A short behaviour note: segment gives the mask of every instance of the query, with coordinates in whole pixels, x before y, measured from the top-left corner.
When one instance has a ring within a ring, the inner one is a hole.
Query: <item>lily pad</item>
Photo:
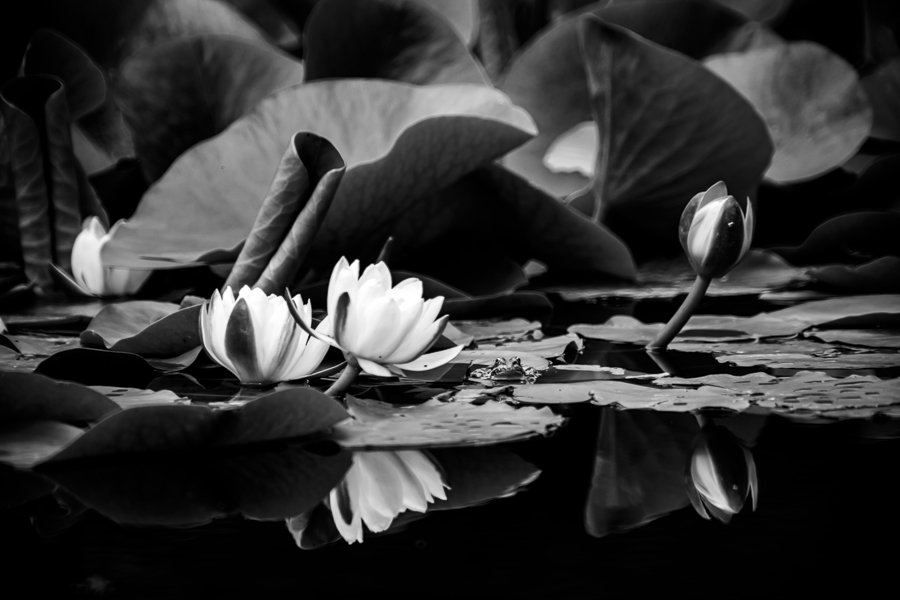
[[[34,372],[52,378],[81,383],[85,385],[106,385],[127,387],[132,386],[143,387],[159,375],[158,370],[145,359],[137,354],[90,348],[71,348],[54,354],[40,363]],[[176,370],[184,367],[184,365],[171,365],[171,370]]]
[[[520,359],[523,366],[533,368],[539,370],[546,370],[550,365],[550,361],[538,355],[516,351],[491,349],[487,350],[476,349],[478,350],[463,350],[450,362],[454,363],[467,364],[472,363],[480,365],[492,365],[497,358],[509,360],[516,358]]]
[[[709,69],[730,83],[748,99],[764,118],[775,144],[775,154],[765,177],[779,184],[810,179],[837,167],[853,156],[869,134],[872,126],[872,110],[852,66],[825,47],[813,42],[803,41],[711,57],[704,62]]]
[[[671,298],[689,292],[697,276],[684,256],[675,259],[659,259],[646,262],[639,268],[637,285],[630,286],[619,283],[605,283],[601,285],[579,286],[551,286],[541,287],[543,291],[559,294],[565,301],[581,301],[599,298],[620,297],[639,299],[656,299]],[[714,279],[707,292],[707,296],[717,297],[761,294],[809,282],[811,278],[804,269],[793,267],[772,252],[753,248],[734,269],[722,278]]]
[[[170,390],[160,390],[129,388],[109,386],[90,386],[93,390],[98,392],[110,399],[123,409],[134,408],[140,406],[148,406],[182,404],[191,402]]]
[[[828,329],[824,330],[815,330],[804,333],[806,336],[829,343],[838,343],[869,347],[894,348],[900,348],[900,329]]]
[[[269,46],[256,41],[220,35],[204,35],[168,40],[154,45],[126,59],[117,72],[115,91],[116,102],[123,114],[132,134],[136,153],[147,181],[157,181],[179,155],[199,142],[219,134],[270,93],[303,82],[304,70],[301,63]]]
[[[828,220],[817,227],[799,247],[780,247],[772,249],[794,265],[859,264],[890,255],[900,257],[900,240],[896,234],[900,227],[900,214],[890,211],[861,211],[837,216]]]
[[[583,343],[577,335],[571,333],[566,335],[546,337],[538,340],[506,341],[495,343],[479,343],[477,349],[484,352],[500,351],[507,352],[532,354],[546,358],[554,358],[566,355],[570,352],[577,353],[583,347]]]
[[[487,77],[450,24],[433,10],[416,1],[405,0],[331,0],[318,3],[307,21],[304,49],[308,81],[329,78],[383,78],[420,85],[450,83],[490,84]],[[434,3],[438,6],[454,7],[458,10],[473,4],[470,0]]]
[[[45,460],[82,435],[84,430],[82,428],[58,421],[31,421],[14,427],[3,427],[0,431],[0,463],[23,469],[30,468]]]
[[[876,353],[872,352],[862,353],[836,353],[832,355],[822,356],[786,353],[770,354],[763,352],[756,352],[749,351],[739,354],[721,354],[716,356],[716,360],[723,363],[729,363],[739,367],[764,367],[769,369],[838,370],[863,370],[896,367],[900,367],[900,354]]]
[[[344,448],[363,449],[482,445],[518,440],[537,435],[546,435],[562,424],[563,418],[556,415],[549,409],[526,407],[518,410],[504,403],[493,402],[480,405],[465,403],[449,403],[433,400],[414,406],[396,406],[370,400],[347,397],[348,410],[354,419],[337,425],[331,437]]]
[[[810,302],[767,313],[761,313],[752,317],[700,315],[693,316],[675,339],[679,341],[703,340],[724,341],[750,338],[783,337],[799,334],[812,326],[842,328],[850,324],[880,326],[900,321],[900,296],[887,294],[845,297]],[[603,325],[573,325],[568,330],[588,338],[622,342],[645,343],[651,341],[662,327],[662,323],[646,324],[627,316],[615,316]]]
[[[472,335],[475,341],[481,341],[499,338],[521,338],[532,332],[540,330],[542,324],[538,322],[521,319],[513,319],[504,321],[454,321],[454,326],[464,334]]]
[[[7,372],[0,372],[0,422],[6,425],[31,421],[54,421],[77,425],[82,425],[98,421],[103,417],[119,410],[119,406],[99,392],[77,384],[57,381],[38,374]]]
[[[536,39],[516,57],[499,87],[533,115],[540,135],[503,159],[508,167],[541,188],[561,197],[579,192],[571,204],[597,221],[602,220],[634,247],[647,246],[646,239],[665,240],[674,248],[676,225],[687,200],[715,180],[724,179],[736,197],[752,196],[772,153],[764,123],[747,102],[730,87],[689,58],[589,16],[560,22]],[[578,124],[591,120],[597,123],[601,141],[593,180],[571,173],[552,173],[541,163],[552,141]],[[654,219],[645,218],[652,211]]]
[[[80,337],[82,344],[86,346],[136,354],[145,357],[164,357],[169,358],[181,355],[200,346],[199,321],[200,305],[182,308],[175,304],[151,301],[134,301],[106,306],[100,311]]]
[[[317,266],[328,271],[340,254],[359,255],[366,240],[373,248],[397,230],[397,219],[427,192],[438,189],[467,172],[494,159],[532,136],[534,126],[525,112],[511,105],[502,94],[488,88],[465,86],[438,86],[418,87],[378,80],[338,80],[315,82],[287,88],[269,96],[220,135],[198,145],[182,155],[143,198],[135,214],[102,250],[106,265],[170,268],[201,262],[218,262],[234,257],[252,225],[284,150],[296,131],[309,131],[330,140],[344,158],[348,168],[312,251]]]
[[[720,389],[711,387],[702,387],[698,389],[663,389],[611,380],[556,383],[538,383],[531,385],[513,387],[512,396],[515,402],[545,404],[562,404],[588,402],[602,406],[617,405],[627,409],[646,409],[662,411],[684,412],[705,408],[725,408],[741,412],[750,406],[749,402],[742,398],[730,398],[724,395]]]
[[[252,401],[240,408],[229,410],[213,410],[203,406],[144,406],[122,411],[104,419],[54,456],[49,462],[56,463],[72,460],[122,454],[194,451],[204,449],[235,446],[304,437],[325,431],[347,418],[347,414],[334,400],[318,391],[310,389],[295,388],[269,394]]]

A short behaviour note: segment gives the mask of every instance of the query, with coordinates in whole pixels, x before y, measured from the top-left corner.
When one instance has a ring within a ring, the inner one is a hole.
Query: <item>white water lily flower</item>
[[[74,243],[71,256],[71,265],[75,282],[85,293],[96,296],[113,296],[132,295],[141,287],[152,272],[104,266],[101,261],[101,251],[124,221],[120,219],[107,233],[97,217],[92,216],[84,220],[82,229]]]
[[[329,502],[334,522],[341,536],[349,543],[363,541],[363,523],[373,534],[387,530],[398,515],[407,510],[424,513],[435,498],[446,500],[444,488],[448,486],[444,483],[440,472],[423,452],[417,450],[395,451],[359,452],[353,453],[353,462],[343,481],[330,493]]]
[[[311,337],[294,322],[284,298],[274,295],[266,295],[261,289],[244,286],[236,298],[229,286],[221,295],[217,289],[203,307],[200,314],[200,326],[203,346],[213,360],[233,373],[244,383],[265,384],[302,378],[315,372],[327,352],[328,344]],[[300,295],[295,295],[293,302],[299,313],[309,322],[313,316],[310,302],[304,305]],[[331,333],[330,319],[325,318],[315,330],[321,334]]]
[[[679,225],[679,239],[696,274],[708,278],[720,277],[728,273],[743,257],[750,247],[755,227],[752,204],[748,197],[746,215],[734,197],[727,194],[727,188],[723,182],[717,182],[705,192],[695,195],[684,209]]]
[[[371,265],[359,277],[359,261],[349,263],[342,257],[333,270],[328,289],[328,313],[334,324],[334,338],[321,338],[343,351],[350,361],[354,359],[362,370],[372,375],[389,376],[407,371],[424,371],[444,365],[456,357],[463,346],[457,346],[429,354],[425,354],[441,336],[448,321],[447,315],[438,319],[444,300],[441,296],[424,301],[422,282],[416,278],[407,279],[392,287],[391,273],[383,262]]]

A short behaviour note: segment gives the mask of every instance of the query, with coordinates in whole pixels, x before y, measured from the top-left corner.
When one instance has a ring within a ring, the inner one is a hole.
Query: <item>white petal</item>
[[[379,364],[367,359],[356,357],[359,364],[363,371],[371,375],[386,377],[392,377],[393,373],[385,367]]]
[[[711,202],[699,208],[695,214],[688,236],[688,250],[695,261],[702,264],[709,256],[719,221],[724,210],[727,205],[726,198],[722,198]]]
[[[747,209],[744,215],[744,235],[741,253],[742,258],[745,254],[750,247],[755,230],[755,217],[751,200],[747,196]]]
[[[362,522],[359,508],[360,500],[360,491],[359,472],[355,464],[346,474],[342,483],[330,493],[329,498],[332,515],[337,530],[348,543],[363,542]],[[349,521],[345,518],[349,516]]]
[[[329,285],[327,297],[327,313],[334,316],[336,309],[337,301],[342,293],[347,292],[352,300],[356,297],[358,286],[358,281],[359,261],[354,261],[351,265],[347,265],[346,259],[342,258],[335,267]]]
[[[411,332],[398,348],[387,358],[385,362],[398,365],[411,362],[418,358],[430,348],[441,335],[448,321],[445,316],[424,328],[414,328]],[[424,319],[420,319],[420,325]]]
[[[354,462],[359,461],[360,469],[360,512],[367,527],[374,532],[385,531],[391,524],[395,516],[403,510],[402,496],[401,469],[393,452],[354,453]]]
[[[383,362],[391,346],[395,345],[395,340],[400,323],[400,309],[391,297],[383,296],[365,306],[359,307],[362,313],[361,321],[366,326],[359,333],[357,356],[369,359],[375,362]]]
[[[389,270],[383,261],[375,264],[370,264],[364,271],[362,275],[359,279],[359,283],[360,289],[368,281],[373,280],[378,282],[383,290],[390,290],[392,286],[391,275]]]
[[[458,356],[463,347],[461,345],[450,348],[423,355],[412,361],[395,365],[404,371],[425,371],[439,367],[451,361]]]
[[[327,352],[330,345],[307,335],[305,345],[298,344],[294,354],[285,366],[282,376],[283,380],[292,380],[302,378],[315,372]],[[316,329],[317,332],[327,335],[331,335],[331,317],[325,317]]]
[[[408,450],[406,451],[397,451],[398,456],[411,470],[425,491],[427,501],[431,503],[435,497],[446,500],[446,495],[444,491],[446,485],[443,481],[441,474],[435,466],[423,452],[416,450]]]
[[[104,295],[104,269],[99,257],[102,246],[101,239],[105,233],[102,226],[96,217],[89,217],[83,224],[82,230],[78,235],[73,245],[71,256],[72,269],[74,278],[79,285],[86,291],[95,295]]]

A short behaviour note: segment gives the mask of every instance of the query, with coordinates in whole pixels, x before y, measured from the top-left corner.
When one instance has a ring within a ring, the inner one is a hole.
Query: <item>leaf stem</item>
[[[348,357],[347,364],[338,379],[328,389],[325,394],[332,397],[338,398],[344,394],[344,393],[355,380],[361,370],[357,361],[352,359],[352,357]]]
[[[688,296],[670,320],[655,338],[646,347],[647,352],[664,352],[669,344],[682,329],[701,302],[711,282],[710,278],[698,275]]]

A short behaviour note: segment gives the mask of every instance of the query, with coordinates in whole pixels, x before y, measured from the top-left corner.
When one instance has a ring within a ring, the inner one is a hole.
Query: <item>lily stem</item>
[[[337,398],[341,397],[344,393],[355,380],[361,370],[358,364],[348,361],[346,366],[335,383],[331,385],[325,393],[326,395]]]
[[[658,335],[646,347],[647,352],[664,352],[669,344],[682,329],[699,305],[711,282],[711,278],[703,277],[698,275],[688,296],[673,316]]]

